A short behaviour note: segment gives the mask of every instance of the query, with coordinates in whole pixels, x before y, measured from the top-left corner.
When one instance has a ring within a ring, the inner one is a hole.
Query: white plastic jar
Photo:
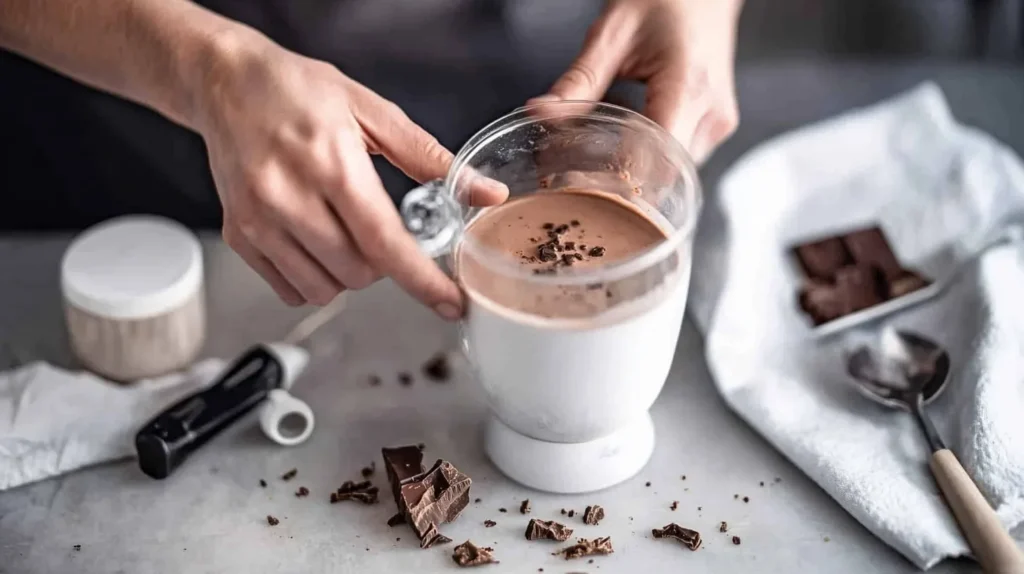
[[[87,229],[72,242],[62,260],[61,285],[71,349],[86,368],[110,379],[125,382],[164,374],[186,367],[195,359],[204,342],[206,327],[202,251],[197,236],[179,223],[162,217],[133,215],[112,219]]]

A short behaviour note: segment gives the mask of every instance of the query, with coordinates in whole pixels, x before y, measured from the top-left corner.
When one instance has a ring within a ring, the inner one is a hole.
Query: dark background
[[[801,123],[874,101],[926,79],[937,79],[961,117],[983,106],[987,117],[1006,117],[1007,121],[988,121],[987,129],[1021,153],[1024,135],[1009,126],[1020,126],[1024,108],[1024,0],[747,0],[741,22],[737,77],[742,119],[741,130],[705,168],[705,179],[712,182],[731,160],[756,142]],[[402,106],[409,115],[454,151],[481,126],[543,91],[569,64],[600,4],[597,0],[331,0],[206,0],[200,3],[256,26],[287,47],[328,61]],[[0,231],[75,230],[112,216],[135,212],[161,213],[198,228],[219,228],[221,214],[200,138],[147,110],[84,87],[14,55],[0,53]],[[400,197],[413,183],[381,161],[378,165],[391,196]],[[640,93],[630,85],[616,87],[617,97],[639,101]]]

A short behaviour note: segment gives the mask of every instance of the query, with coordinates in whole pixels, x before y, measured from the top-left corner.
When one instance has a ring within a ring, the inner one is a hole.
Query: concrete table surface
[[[672,373],[653,411],[659,441],[652,461],[638,476],[609,490],[581,496],[555,496],[528,490],[506,480],[483,456],[479,429],[485,410],[479,390],[459,362],[454,381],[442,385],[419,378],[408,388],[395,381],[399,371],[414,372],[435,351],[456,348],[456,330],[431,315],[387,281],[352,296],[345,312],[310,339],[314,360],[294,391],[317,411],[317,428],[308,443],[290,449],[269,443],[250,416],[209,444],[165,482],[145,478],[132,461],[102,466],[0,493],[0,572],[13,574],[60,573],[260,573],[454,571],[450,545],[420,551],[409,528],[385,526],[395,507],[385,494],[378,505],[328,504],[328,493],[379,457],[380,446],[425,442],[428,458],[448,458],[474,479],[471,497],[483,499],[442,530],[458,543],[467,539],[494,548],[501,564],[485,568],[489,572],[673,572],[914,572],[912,565],[869,533],[726,408],[718,396],[704,364],[701,338],[688,320],[683,328]],[[68,237],[0,239],[0,259],[5,265],[1,319],[5,341],[40,341],[29,352],[66,362],[56,271]],[[215,237],[204,238],[207,262],[210,333],[207,355],[230,356],[251,343],[280,336],[303,312],[283,307],[251,271]],[[569,563],[550,554],[561,545],[523,540],[528,517],[517,512],[524,497],[532,500],[532,517],[564,520],[581,536],[612,536],[615,554]],[[652,539],[650,530],[674,521],[703,532],[704,548],[694,553],[674,542]],[[561,507],[578,511],[594,503],[604,506],[608,516],[598,527],[559,515]],[[976,567],[964,561],[946,561],[935,572],[974,572]],[[298,476],[287,484],[278,477],[290,468],[298,468]],[[298,499],[293,493],[300,485],[310,488],[310,496]],[[368,384],[371,373],[384,378],[380,387]],[[268,513],[282,520],[276,528],[267,525]],[[729,523],[729,534],[717,532],[720,520]],[[380,470],[372,479],[381,486],[387,483]],[[485,519],[498,524],[485,529]]]

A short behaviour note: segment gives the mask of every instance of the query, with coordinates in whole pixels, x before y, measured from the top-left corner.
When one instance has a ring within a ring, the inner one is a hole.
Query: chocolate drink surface
[[[490,209],[473,220],[466,231],[466,237],[478,247],[473,256],[460,252],[457,261],[460,280],[469,294],[480,296],[507,308],[542,317],[584,317],[600,313],[622,296],[613,286],[596,282],[587,285],[539,287],[527,281],[509,277],[509,269],[526,274],[556,276],[561,273],[605,267],[627,260],[650,249],[666,239],[666,233],[634,206],[617,197],[594,190],[570,189],[531,194]],[[499,259],[504,265],[504,272],[492,264]]]

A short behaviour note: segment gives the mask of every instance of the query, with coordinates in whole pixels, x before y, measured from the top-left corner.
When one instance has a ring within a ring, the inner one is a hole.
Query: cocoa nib
[[[562,524],[552,521],[546,521],[535,519],[531,519],[526,529],[525,536],[527,540],[553,540],[562,542],[568,539],[574,531]]]
[[[685,528],[673,522],[661,529],[652,529],[652,533],[655,538],[673,538],[680,541],[692,551],[697,550],[701,544],[701,539],[700,535],[697,531]]]
[[[592,555],[604,555],[613,553],[610,537],[604,537],[591,540],[580,538],[576,544],[558,551],[553,555],[563,555],[566,560],[579,558]]]
[[[454,548],[452,558],[461,567],[469,567],[487,564],[495,564],[500,563],[493,557],[493,548],[487,547],[478,547],[468,540]]]
[[[594,505],[592,506],[587,506],[583,515],[583,522],[588,525],[598,525],[600,521],[604,519],[605,515],[604,509],[598,505]]]

